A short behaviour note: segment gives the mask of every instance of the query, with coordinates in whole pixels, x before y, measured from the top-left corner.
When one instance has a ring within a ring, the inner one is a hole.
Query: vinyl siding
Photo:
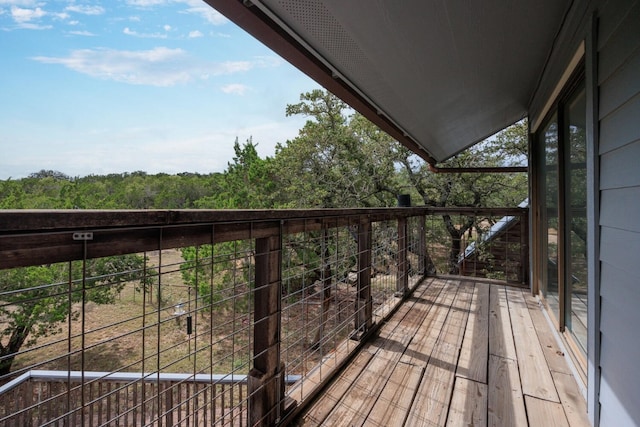
[[[640,406],[637,401],[640,393],[640,280],[640,175],[640,2],[613,0],[600,7],[598,30],[598,70],[599,100],[600,218],[600,302],[600,360],[601,376],[600,399],[600,426],[627,426],[640,425]]]

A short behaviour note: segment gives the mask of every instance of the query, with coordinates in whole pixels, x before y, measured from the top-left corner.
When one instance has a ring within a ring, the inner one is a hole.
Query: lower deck
[[[298,425],[445,426],[471,425],[536,426],[589,426],[585,400],[537,300],[527,290],[469,279],[432,278],[423,282],[389,320],[381,326],[376,338],[371,340],[336,377],[297,420]]]

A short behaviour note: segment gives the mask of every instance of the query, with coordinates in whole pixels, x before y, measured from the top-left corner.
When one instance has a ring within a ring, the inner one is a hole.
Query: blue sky
[[[300,94],[319,86],[200,0],[125,0],[93,1],[56,0],[0,0],[0,179],[20,178],[43,169],[57,170],[71,176],[127,172],[143,170],[149,173],[208,172],[223,171],[233,154],[233,142],[237,136],[242,143],[252,136],[262,156],[273,155],[275,144],[295,137],[306,119],[299,117],[285,117],[285,105],[298,102]]]

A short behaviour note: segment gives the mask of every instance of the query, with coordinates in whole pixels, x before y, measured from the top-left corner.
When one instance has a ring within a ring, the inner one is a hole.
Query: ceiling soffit
[[[261,30],[256,28],[255,20],[225,12],[225,0],[210,0],[212,5],[320,83],[338,95],[393,136],[430,161],[442,161],[526,116],[527,110],[568,5],[566,0],[457,2],[445,0],[413,1],[361,0],[255,0],[247,12],[268,24]],[[307,66],[282,53],[293,48],[314,64]]]

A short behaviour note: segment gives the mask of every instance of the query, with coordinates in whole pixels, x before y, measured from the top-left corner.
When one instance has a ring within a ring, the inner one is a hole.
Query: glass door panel
[[[554,114],[541,133],[541,140],[543,158],[541,164],[543,165],[540,185],[543,205],[540,231],[541,235],[540,259],[542,260],[541,270],[542,276],[541,291],[550,309],[558,319],[559,313],[558,272],[558,246],[559,242],[558,229],[558,186],[559,182],[558,167],[558,127],[557,116]]]
[[[565,114],[567,126],[565,130],[565,152],[569,152],[566,158],[566,186],[565,197],[567,233],[567,271],[565,277],[565,327],[572,334],[582,351],[586,355],[587,341],[587,246],[586,241],[587,229],[586,206],[587,191],[586,180],[586,139],[585,130],[586,108],[585,91],[583,87],[566,103]]]

